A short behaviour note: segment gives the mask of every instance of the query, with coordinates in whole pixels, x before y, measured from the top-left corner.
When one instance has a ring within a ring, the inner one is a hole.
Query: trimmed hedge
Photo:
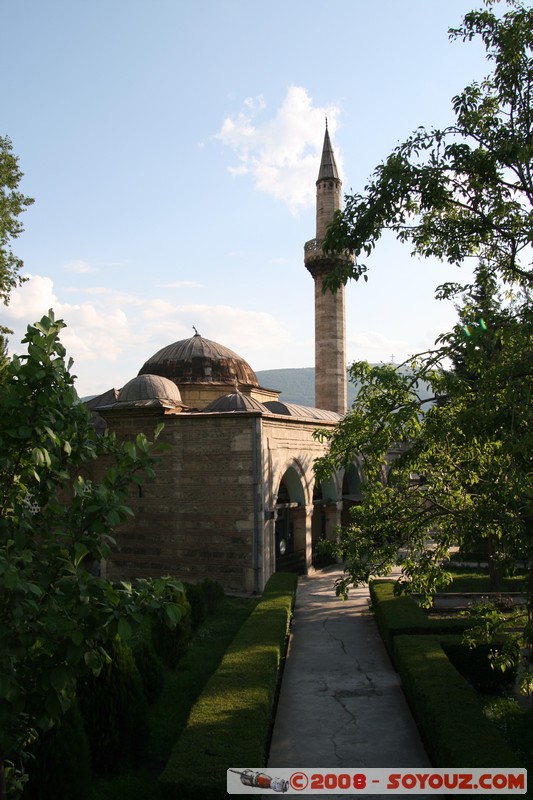
[[[242,626],[229,647],[217,670],[211,677],[191,711],[187,725],[175,746],[160,780],[162,800],[173,800],[177,797],[190,798],[226,798],[226,772],[229,767],[245,763],[259,767],[264,766],[282,660],[285,652],[287,636],[297,587],[297,576],[293,574],[276,573],[268,581],[261,600]]]
[[[476,624],[476,619],[472,617],[466,617],[462,619],[428,619],[427,614],[417,604],[413,598],[407,595],[398,595],[394,594],[395,579],[371,580],[369,587],[373,610],[378,628],[390,657],[394,662],[394,636],[412,634],[422,635],[451,634],[461,634]]]
[[[440,636],[439,640],[445,653],[454,667],[466,678],[476,691],[483,693],[499,693],[512,687],[515,681],[519,664],[519,652],[516,653],[516,660],[512,668],[507,668],[504,672],[500,669],[493,669],[489,657],[492,650],[503,650],[506,643],[506,636],[501,636],[493,639],[490,643],[480,642],[472,649],[462,642],[462,636]]]
[[[492,724],[484,715],[477,694],[470,684],[451,664],[441,645],[442,637],[410,635],[398,635],[394,641],[394,660],[401,678],[402,685],[412,710],[420,725],[425,743],[434,766],[455,768],[472,767],[521,767],[522,765]]]

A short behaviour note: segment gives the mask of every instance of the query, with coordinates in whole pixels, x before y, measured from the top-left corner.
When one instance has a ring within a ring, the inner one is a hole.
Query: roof
[[[139,375],[146,374],[159,375],[172,380],[175,384],[218,383],[234,384],[236,379],[240,384],[259,387],[259,383],[254,371],[244,359],[228,348],[213,341],[204,338],[197,333],[192,337],[166,346],[150,357],[140,369]]]
[[[264,413],[268,410],[263,404],[254,398],[243,394],[237,388],[235,391],[217,398],[204,409],[201,413],[224,412],[248,412],[252,411]]]
[[[184,407],[178,387],[170,380],[157,375],[144,374],[136,377],[127,382],[115,397],[107,393],[99,397],[95,410],[117,410],[135,408],[157,408],[180,409]]]
[[[144,374],[136,377],[127,382],[119,392],[117,400],[120,403],[139,403],[146,404],[146,401],[159,401],[159,404],[166,405],[174,405],[181,404],[181,396],[178,388],[171,380],[158,375]]]
[[[327,127],[326,128],[320,167],[317,182],[330,179],[340,181],[340,179],[333,152],[333,150]]]
[[[341,415],[335,412],[317,408],[288,403],[278,400],[276,401],[268,401],[264,403],[264,407],[272,413],[294,417],[312,419],[336,423],[341,419]]]

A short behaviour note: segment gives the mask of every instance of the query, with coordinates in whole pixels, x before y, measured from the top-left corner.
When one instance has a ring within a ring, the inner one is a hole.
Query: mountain
[[[256,372],[260,385],[266,388],[281,390],[280,401],[313,407],[315,400],[315,368],[287,368],[258,371]],[[347,389],[348,409],[351,408],[359,387],[348,381]],[[421,398],[429,398],[432,394],[429,385],[419,385],[418,391]]]
[[[260,385],[266,388],[282,391],[280,401],[313,407],[315,402],[315,368],[291,368],[256,371]],[[348,383],[348,408],[352,404],[357,390],[352,383]]]

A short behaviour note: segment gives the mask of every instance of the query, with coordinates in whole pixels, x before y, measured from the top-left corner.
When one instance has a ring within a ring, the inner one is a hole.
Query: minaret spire
[[[340,288],[335,294],[323,291],[323,281],[327,274],[331,272],[341,257],[326,255],[322,249],[322,241],[336,211],[341,209],[342,187],[332,147],[326,117],[326,127],[318,178],[316,182],[316,238],[305,243],[305,265],[315,281],[315,406],[343,414],[347,411],[345,298],[344,287]]]

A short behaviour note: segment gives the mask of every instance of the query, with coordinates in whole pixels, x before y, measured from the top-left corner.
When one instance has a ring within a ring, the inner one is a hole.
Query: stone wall
[[[324,452],[325,446],[312,438],[317,422],[258,413],[166,414],[161,410],[130,409],[105,412],[109,426],[120,437],[133,437],[141,430],[150,437],[158,422],[163,421],[165,426],[158,440],[170,447],[160,457],[155,477],[141,487],[133,486],[129,500],[136,517],[116,530],[117,550],[107,566],[107,575],[111,580],[168,574],[193,582],[208,578],[218,581],[229,591],[260,592],[275,567],[274,538],[275,505],[280,479],[292,467],[299,479],[299,532],[307,542],[307,560],[311,565],[311,546],[314,478],[312,467],[315,458]]]

